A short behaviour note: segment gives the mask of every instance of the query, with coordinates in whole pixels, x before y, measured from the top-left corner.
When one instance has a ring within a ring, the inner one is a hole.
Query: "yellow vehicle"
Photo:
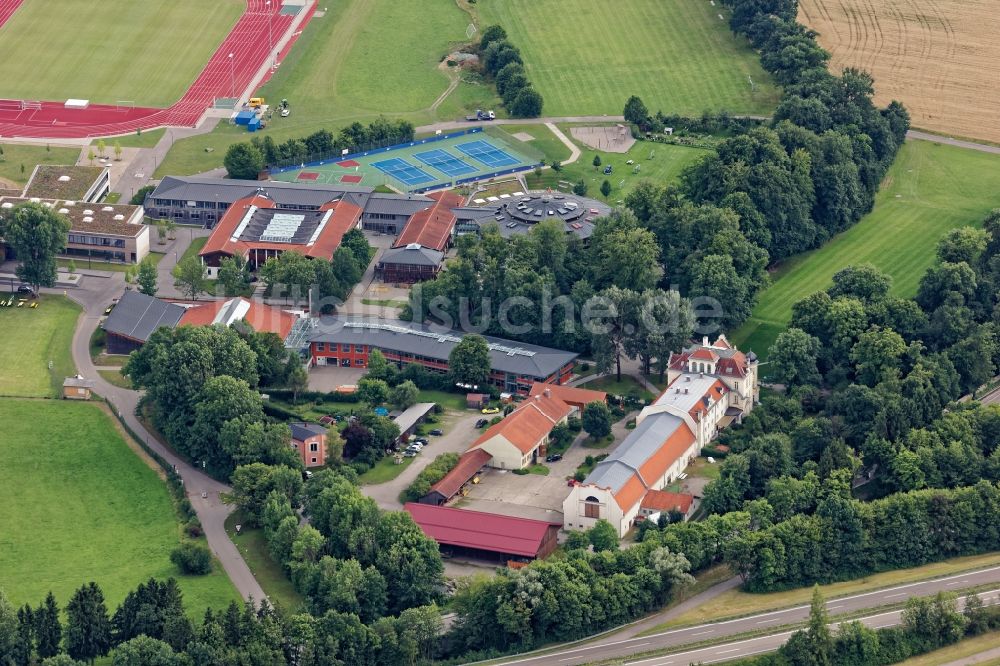
[[[491,407],[489,408],[485,408],[481,410],[482,415],[483,414],[496,414],[500,412],[500,409],[495,407]]]
[[[261,106],[265,103],[265,99],[262,97],[253,97],[255,98],[250,98],[249,102],[249,106],[253,108],[257,108]]]

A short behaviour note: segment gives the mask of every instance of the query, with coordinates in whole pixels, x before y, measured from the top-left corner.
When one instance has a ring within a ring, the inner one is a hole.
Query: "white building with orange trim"
[[[655,401],[640,412],[634,429],[607,459],[597,464],[584,481],[573,488],[563,505],[564,527],[568,529],[588,529],[600,519],[606,519],[615,526],[620,536],[625,534],[640,514],[643,500],[650,491],[658,491],[674,481],[721,429],[750,412],[758,399],[757,358],[752,354],[744,355],[722,336],[712,344],[705,337],[701,343],[671,357],[668,373],[669,386]]]
[[[487,465],[501,469],[521,469],[537,462],[539,457],[544,458],[551,431],[558,424],[566,423],[569,416],[576,412],[576,408],[553,396],[548,389],[528,398],[504,419],[491,427],[470,446],[469,450],[481,449],[493,456]]]

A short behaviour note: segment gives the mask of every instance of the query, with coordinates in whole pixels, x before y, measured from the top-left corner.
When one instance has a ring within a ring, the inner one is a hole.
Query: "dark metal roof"
[[[313,436],[326,434],[328,430],[317,424],[303,423],[290,423],[292,438],[297,441],[304,441]]]
[[[368,201],[364,208],[365,214],[388,214],[402,216],[410,216],[419,211],[428,208],[433,202],[427,197],[416,195],[399,195],[383,193],[374,193],[369,196]]]
[[[444,256],[443,252],[424,247],[420,245],[408,245],[408,246],[386,250],[379,260],[379,264],[398,264],[428,266],[438,266],[442,263]]]
[[[309,342],[332,342],[343,344],[368,345],[382,349],[418,355],[447,362],[451,351],[463,337],[462,332],[412,322],[333,317],[322,317]],[[492,368],[496,371],[539,379],[545,379],[577,358],[577,353],[507,340],[490,336],[483,336],[491,347],[490,353]]]
[[[329,185],[267,181],[234,180],[217,178],[168,176],[164,178],[150,196],[155,199],[159,198],[189,201],[217,201],[231,204],[262,189],[277,205],[319,206],[342,197],[347,193],[356,193],[369,194],[373,188],[359,186]]]
[[[186,311],[183,307],[133,291],[126,291],[104,323],[103,327],[106,332],[118,335],[141,342],[146,342],[155,330],[162,326],[172,328],[176,326]]]

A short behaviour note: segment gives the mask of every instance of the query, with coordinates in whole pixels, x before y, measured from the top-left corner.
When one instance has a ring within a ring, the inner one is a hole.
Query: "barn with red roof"
[[[552,553],[557,545],[557,535],[562,523],[545,521],[417,503],[407,503],[404,508],[428,537],[436,541],[444,552],[454,555],[468,555],[483,559],[506,560],[517,558],[540,559]]]

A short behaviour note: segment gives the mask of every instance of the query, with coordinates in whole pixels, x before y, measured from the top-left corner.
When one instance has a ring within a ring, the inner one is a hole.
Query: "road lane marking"
[[[894,598],[904,596],[906,596],[906,593],[896,593],[898,594],[889,595],[888,594],[886,598]]]
[[[707,634],[712,633],[714,632],[714,628],[713,630],[709,630],[691,634],[693,636],[698,636]]]
[[[838,604],[840,605],[832,606],[828,606],[827,609],[830,610],[831,610],[842,607],[844,605],[842,604]]]
[[[725,654],[738,651],[740,649],[738,648],[733,648],[728,650],[719,651],[715,654]]]

